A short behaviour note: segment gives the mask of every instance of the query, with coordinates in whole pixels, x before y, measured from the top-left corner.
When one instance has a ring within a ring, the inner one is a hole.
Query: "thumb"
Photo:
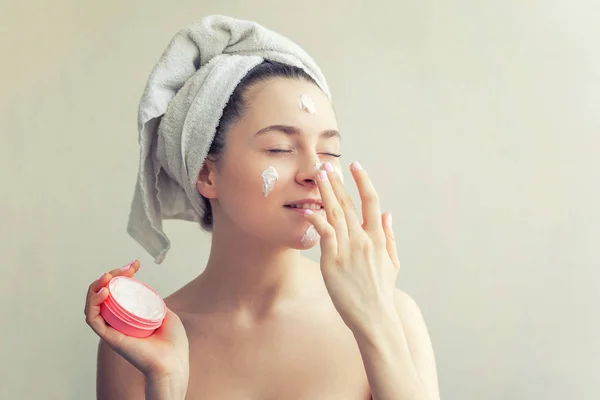
[[[396,243],[394,234],[392,226],[392,216],[390,212],[382,214],[382,223],[384,231],[386,238],[386,248],[389,256],[392,262],[397,269],[401,268],[400,267],[400,263],[398,257]]]

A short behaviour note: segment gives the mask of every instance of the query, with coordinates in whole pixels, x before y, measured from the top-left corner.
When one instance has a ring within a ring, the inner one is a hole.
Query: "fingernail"
[[[355,171],[359,171],[363,170],[363,168],[360,164],[360,163],[356,161],[351,164],[351,169],[352,167]]]
[[[132,264],[136,261],[135,259],[133,260],[129,263],[128,264],[121,268],[121,270],[125,271],[131,268]]]
[[[307,215],[312,215],[313,213],[313,211],[309,209],[305,209],[304,214]]]
[[[99,294],[103,293],[103,292],[105,289],[105,287],[103,287],[96,293]]]
[[[334,169],[333,168],[332,164],[328,162],[326,162],[323,167],[324,167],[325,171],[329,172],[333,172]]]
[[[320,172],[319,170],[319,176],[322,181],[326,181],[328,180],[327,173],[325,171],[321,170]]]

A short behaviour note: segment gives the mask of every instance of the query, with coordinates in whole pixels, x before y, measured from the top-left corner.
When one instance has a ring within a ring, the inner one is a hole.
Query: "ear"
[[[199,173],[198,178],[196,182],[196,187],[199,193],[203,196],[208,199],[213,199],[217,198],[216,185],[216,166],[214,162],[206,159],[204,164]]]

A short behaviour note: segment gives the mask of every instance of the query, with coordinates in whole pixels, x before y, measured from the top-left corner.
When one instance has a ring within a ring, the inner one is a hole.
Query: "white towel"
[[[309,55],[299,46],[288,39],[254,22],[218,15],[207,17],[182,29],[173,38],[149,76],[138,110],[138,124],[140,151],[139,170],[126,231],[153,256],[157,265],[163,262],[171,243],[163,231],[163,219],[176,219],[199,222],[204,210],[202,199],[196,188],[196,181],[214,137],[223,110],[236,86],[251,69],[265,60],[278,62],[302,68],[313,78],[329,98],[330,94],[326,81],[319,68]]]

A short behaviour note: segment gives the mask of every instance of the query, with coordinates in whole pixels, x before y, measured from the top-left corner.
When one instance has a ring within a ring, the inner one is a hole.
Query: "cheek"
[[[238,164],[223,174],[223,185],[220,186],[218,195],[220,199],[221,206],[225,212],[235,218],[242,218],[246,220],[253,220],[253,215],[259,218],[264,216],[260,210],[264,210],[269,197],[273,196],[272,192],[277,190],[279,181],[280,181],[278,168],[268,166],[245,165]]]
[[[228,200],[238,203],[251,202],[256,198],[260,198],[261,190],[261,182],[262,184],[260,173],[257,174],[252,168],[244,168],[241,166],[234,171],[228,173],[227,179],[224,186],[226,191],[225,195],[227,196]]]

